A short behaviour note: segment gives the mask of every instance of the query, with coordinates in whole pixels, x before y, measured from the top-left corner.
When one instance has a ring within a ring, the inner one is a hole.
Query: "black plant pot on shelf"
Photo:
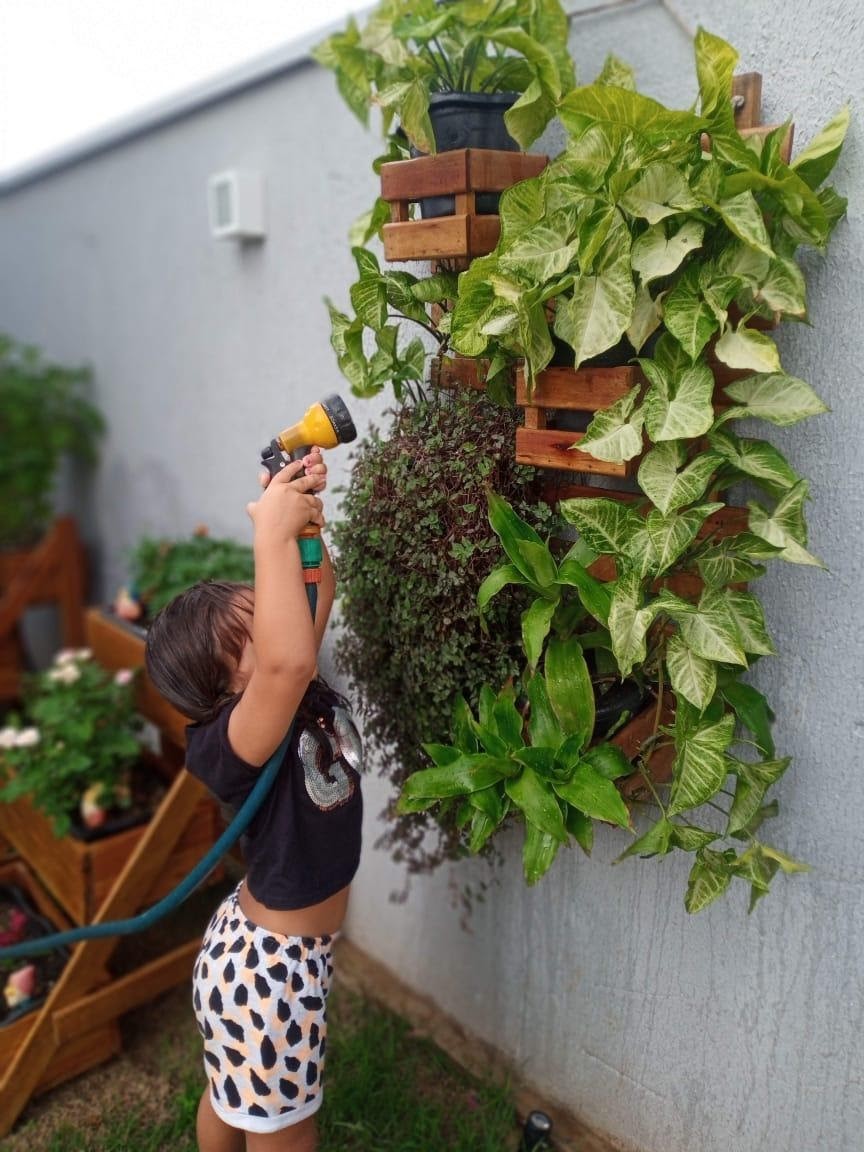
[[[504,120],[504,115],[518,98],[519,93],[483,93],[446,92],[430,94],[429,114],[438,153],[466,148],[489,149],[501,151],[520,151],[519,145],[508,132]],[[423,219],[452,215],[455,208],[454,196],[426,197],[419,202]],[[476,197],[476,214],[497,214],[500,194],[496,192],[480,193]],[[412,157],[426,155],[412,146],[410,150]]]
[[[614,728],[623,717],[627,719],[631,718],[639,712],[647,694],[643,687],[633,679],[614,682],[605,692],[600,692],[599,685],[595,683],[595,724],[593,735],[594,740],[601,740]]]

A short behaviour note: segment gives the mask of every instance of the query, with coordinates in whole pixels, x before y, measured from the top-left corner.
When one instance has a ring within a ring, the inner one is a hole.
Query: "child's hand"
[[[312,454],[303,460],[290,462],[272,480],[266,472],[262,473],[260,479],[265,489],[258,501],[247,503],[247,511],[254,524],[257,538],[262,532],[269,534],[280,540],[296,538],[310,523],[323,527],[324,522],[322,501],[313,494],[325,486],[326,468],[321,460],[319,452],[308,473],[304,474],[305,460],[312,460]]]
[[[320,448],[312,447],[308,455],[304,456],[301,462],[305,468],[308,475],[317,476],[319,483],[311,490],[320,493],[326,488],[327,467],[323,459]],[[269,485],[271,477],[269,472],[265,469],[259,473],[259,484],[263,489]]]

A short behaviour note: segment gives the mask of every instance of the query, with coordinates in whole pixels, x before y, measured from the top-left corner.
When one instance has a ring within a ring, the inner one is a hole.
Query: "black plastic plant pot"
[[[646,692],[635,680],[625,680],[614,683],[602,694],[595,689],[595,725],[593,733],[593,739],[602,739],[625,714],[631,717],[638,713],[646,697]]]
[[[430,94],[429,114],[438,153],[466,148],[488,149],[519,152],[520,146],[507,131],[503,116],[519,97],[519,93],[480,93],[447,92]],[[454,196],[426,197],[419,202],[423,219],[452,215],[455,209]],[[478,214],[497,214],[500,194],[480,192],[476,198],[476,210]],[[413,157],[426,155],[412,146],[410,150]]]

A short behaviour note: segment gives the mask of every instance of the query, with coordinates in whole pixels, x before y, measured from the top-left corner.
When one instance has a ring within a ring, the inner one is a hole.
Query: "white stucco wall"
[[[767,3],[641,0],[574,21],[570,43],[581,80],[591,80],[609,49],[634,64],[642,91],[682,107],[697,91],[687,30],[701,22],[741,49],[741,69],[763,72],[765,120],[795,119],[797,140],[805,143],[842,103],[852,103],[853,127],[834,181],[852,202],[826,260],[808,259],[811,324],[780,332],[784,366],[813,383],[833,412],[798,428],[771,434],[802,473],[812,478],[811,545],[831,572],[775,566],[760,586],[780,656],[759,666],[758,681],[776,708],[778,749],[796,760],[780,787],[781,814],[771,831],[780,846],[814,865],[810,876],[775,880],[775,890],[748,919],[744,887],[696,918],[686,917],[682,901],[688,863],[684,858],[608,866],[624,841],[603,830],[591,862],[571,851],[535,890],[522,885],[517,837],[507,845],[505,863],[467,932],[459,928],[448,885],[488,877],[476,862],[414,883],[406,904],[387,901],[404,877],[373,845],[387,791],[375,777],[367,785],[367,846],[347,929],[357,943],[513,1059],[541,1092],[639,1152],[859,1152],[864,1128],[861,979],[864,918],[859,825],[864,811],[861,593],[864,412],[858,364],[860,285],[864,265],[861,16],[855,0]],[[91,361],[111,431],[92,485],[68,497],[82,517],[101,596],[124,579],[124,554],[142,533],[183,534],[203,520],[214,533],[249,538],[243,506],[254,494],[257,450],[320,394],[346,390],[330,350],[324,294],[343,302],[354,273],[345,232],[375,192],[369,163],[377,147],[339,102],[331,77],[309,65],[0,196],[0,329],[38,343],[63,361]],[[209,238],[205,199],[207,175],[233,165],[261,168],[267,178],[269,233],[263,246],[245,249]],[[352,408],[361,427],[384,406],[354,400]],[[349,454],[333,453],[332,477],[338,485]]]

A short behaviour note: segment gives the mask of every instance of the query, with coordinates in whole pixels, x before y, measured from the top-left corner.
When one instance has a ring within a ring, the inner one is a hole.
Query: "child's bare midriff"
[[[335,934],[341,927],[347,909],[350,887],[347,886],[321,902],[301,909],[283,910],[272,909],[256,900],[244,883],[239,892],[239,904],[246,918],[258,926],[285,936],[301,936],[316,937]]]

